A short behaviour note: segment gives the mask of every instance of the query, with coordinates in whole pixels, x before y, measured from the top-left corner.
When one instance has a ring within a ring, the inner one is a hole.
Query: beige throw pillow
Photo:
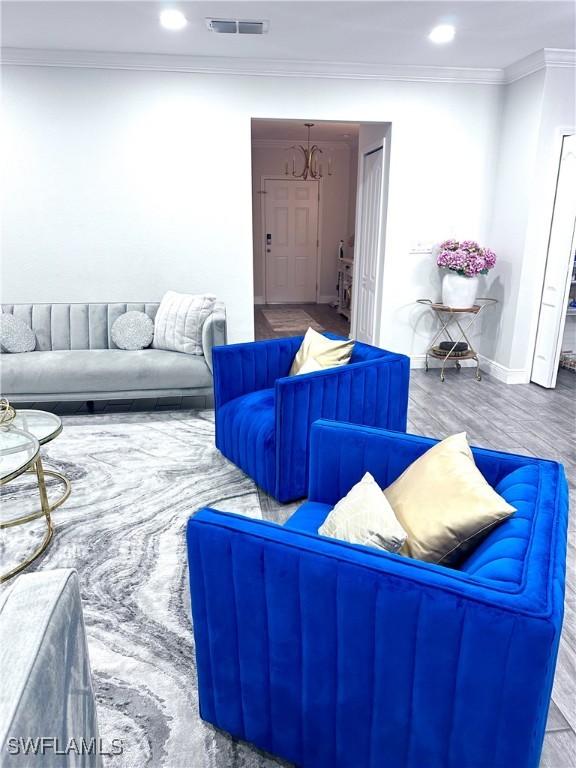
[[[420,560],[451,566],[458,563],[497,525],[516,510],[493,490],[476,466],[464,432],[452,436],[435,445],[410,465],[399,478],[384,491],[385,495],[398,519],[409,536],[401,553]]]
[[[370,473],[366,473],[361,481],[354,486],[343,499],[336,504],[318,531],[322,535],[353,543],[380,548],[392,552],[397,552],[406,541],[406,533],[396,518],[392,509],[382,491]]]
[[[354,344],[354,340],[331,340],[309,327],[292,364],[289,375],[296,375],[339,366],[347,364],[351,357]]]

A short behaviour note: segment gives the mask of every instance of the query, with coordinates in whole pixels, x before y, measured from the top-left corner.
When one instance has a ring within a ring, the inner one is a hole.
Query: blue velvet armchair
[[[309,498],[283,526],[208,509],[199,510],[188,522],[188,550],[201,716],[218,727],[305,768],[537,768],[543,740],[562,622],[566,548],[567,488],[562,466],[554,462],[474,448],[475,462],[485,477],[518,511],[495,529],[457,570],[319,536],[316,531],[336,501],[369,470],[383,488],[435,442],[431,439],[321,420],[312,427]]]
[[[298,376],[287,376],[303,336],[216,347],[213,351],[213,372],[215,403],[216,444],[220,451],[254,480],[258,486],[281,502],[285,502],[304,497],[307,492],[309,439],[310,426],[317,419],[326,418],[402,431],[406,431],[409,379],[409,357],[356,342],[350,362],[344,366]],[[331,338],[341,338],[331,334],[325,334]]]

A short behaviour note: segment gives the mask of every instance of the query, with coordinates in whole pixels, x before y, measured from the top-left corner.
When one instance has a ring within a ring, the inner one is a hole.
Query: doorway
[[[315,326],[373,344],[379,344],[379,333],[386,219],[391,124],[350,122],[252,119],[252,162],[255,326],[257,338],[268,338],[289,329],[296,334]]]
[[[253,119],[252,125],[253,243],[255,325],[257,339],[291,332],[294,336],[312,327],[348,336],[350,329],[350,279],[353,270],[359,124],[327,121]],[[307,152],[315,148],[308,174],[304,174]]]
[[[531,377],[531,381],[547,388],[555,388],[560,365],[576,372],[576,197],[574,193],[576,186],[576,134],[563,136],[549,241],[546,266]]]

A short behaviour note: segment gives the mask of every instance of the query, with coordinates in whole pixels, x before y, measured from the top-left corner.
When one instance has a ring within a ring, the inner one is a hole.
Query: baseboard
[[[321,304],[329,304],[337,301],[337,296],[335,295],[320,295],[318,299],[318,303]]]
[[[485,371],[502,382],[509,384],[526,384],[530,382],[530,371],[523,369],[517,369],[509,368],[480,354],[479,357],[481,369]]]
[[[257,305],[263,305],[267,302],[265,302],[265,297],[263,296],[254,296],[254,304]]]
[[[506,384],[522,384],[529,383],[530,379],[530,372],[523,369],[511,369],[483,355],[479,354],[480,368],[481,370]],[[426,361],[426,355],[415,355],[411,357],[411,369],[421,369],[425,367]],[[430,357],[428,359],[429,368],[440,368],[442,364],[441,360]],[[472,360],[461,360],[462,367],[475,367],[476,363]]]

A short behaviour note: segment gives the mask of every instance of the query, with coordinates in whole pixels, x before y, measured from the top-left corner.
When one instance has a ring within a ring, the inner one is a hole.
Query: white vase
[[[478,276],[471,277],[467,277],[460,275],[453,271],[448,271],[444,276],[442,283],[442,303],[446,306],[456,309],[470,308],[474,305],[477,294],[479,280]]]

